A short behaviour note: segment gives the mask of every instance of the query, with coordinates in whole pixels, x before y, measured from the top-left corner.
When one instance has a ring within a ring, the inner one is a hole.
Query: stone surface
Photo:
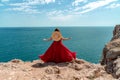
[[[113,30],[113,35],[112,40],[120,38],[120,25],[116,25],[114,31]]]
[[[110,49],[106,54],[106,58],[112,60],[116,59],[119,55],[120,57],[120,47],[115,47],[117,48]]]
[[[93,64],[83,60],[79,59],[77,59],[77,60],[73,62],[57,63],[58,64],[50,62],[48,63],[44,63],[40,60],[36,60],[32,62],[24,62],[20,60],[16,60],[17,59],[13,60],[9,61],[11,62],[4,63],[0,63],[0,80],[117,80],[114,78],[104,70],[104,67],[99,64]],[[119,62],[117,60],[115,64]]]
[[[110,42],[106,44],[104,48],[103,49],[103,53],[101,63],[103,65],[105,65],[105,70],[109,73],[113,75],[113,77],[117,78],[119,80],[120,76],[120,25],[116,25],[113,32],[113,36]]]

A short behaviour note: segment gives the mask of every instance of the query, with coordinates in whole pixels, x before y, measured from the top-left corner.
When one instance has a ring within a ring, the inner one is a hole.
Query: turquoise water
[[[0,28],[0,62],[5,62],[15,58],[24,60],[25,61],[31,61],[37,59],[39,59],[38,56],[39,55],[45,52],[52,42],[52,41],[47,42],[42,40],[44,39],[42,38],[48,38],[52,35],[51,34],[55,28],[53,27],[32,27],[27,28],[24,27],[20,28]],[[72,51],[78,52],[77,53],[77,58],[85,59],[86,60],[93,63],[98,63],[101,57],[102,51],[103,48],[106,43],[109,42],[112,36],[113,27],[60,27],[60,29],[64,37],[72,37],[72,39],[67,41],[63,41],[64,45],[65,45]]]

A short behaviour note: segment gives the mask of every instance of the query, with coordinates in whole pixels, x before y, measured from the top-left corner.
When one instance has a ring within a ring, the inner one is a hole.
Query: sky
[[[120,0],[0,0],[0,27],[40,27],[47,26],[45,27],[52,26],[50,27],[63,26],[115,26],[116,24],[120,24]]]

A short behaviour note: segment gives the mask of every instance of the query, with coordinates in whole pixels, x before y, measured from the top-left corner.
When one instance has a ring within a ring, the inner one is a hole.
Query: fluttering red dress
[[[67,47],[63,45],[62,40],[62,39],[58,41],[53,41],[53,43],[51,45],[44,54],[40,55],[39,58],[45,62],[53,62],[58,63],[63,62],[67,62],[71,61],[76,58],[76,52],[71,52]]]

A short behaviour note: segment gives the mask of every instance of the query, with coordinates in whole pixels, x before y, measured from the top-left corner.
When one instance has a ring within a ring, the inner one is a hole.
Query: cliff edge
[[[58,64],[50,62],[48,63],[44,63],[40,60],[36,60],[32,62],[24,62],[20,60],[16,59],[13,60],[6,63],[0,63],[0,80],[117,80],[115,79],[103,69],[105,68],[99,64],[93,64],[80,59],[76,60],[75,62],[71,62],[59,63]]]
[[[110,42],[106,44],[103,50],[103,54],[101,64],[104,65],[105,65],[105,69],[108,73],[112,74],[115,78],[119,78],[117,79],[120,80],[120,25],[116,25],[113,32],[113,36]]]

